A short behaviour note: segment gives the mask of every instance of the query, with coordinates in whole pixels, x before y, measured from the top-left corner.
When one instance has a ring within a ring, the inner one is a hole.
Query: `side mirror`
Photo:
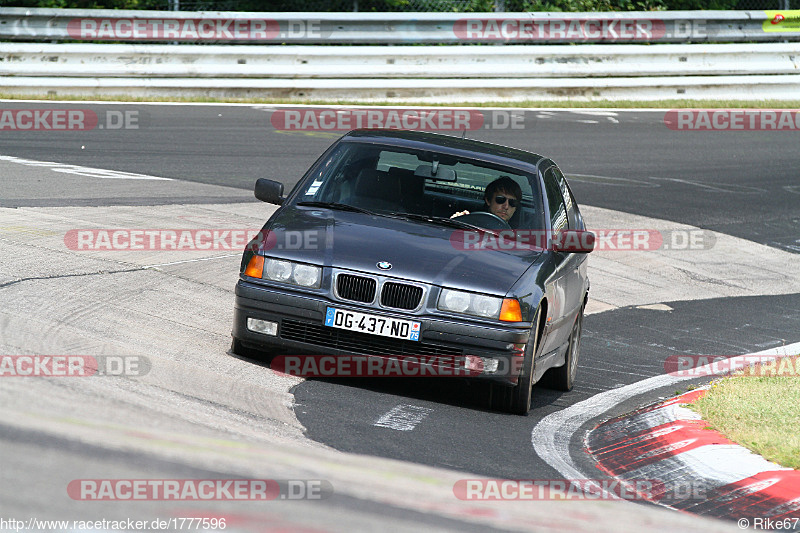
[[[283,195],[284,185],[282,183],[264,178],[260,178],[256,182],[254,189],[254,194],[256,198],[262,201],[278,205],[282,205],[284,199]]]
[[[554,251],[574,253],[588,253],[594,250],[596,237],[593,232],[585,230],[563,230],[552,235],[552,243]]]

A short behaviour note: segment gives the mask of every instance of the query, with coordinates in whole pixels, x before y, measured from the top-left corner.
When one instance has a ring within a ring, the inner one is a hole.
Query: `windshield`
[[[294,202],[300,204],[311,202],[356,207],[376,214],[411,215],[417,220],[421,217],[448,219],[491,229],[541,229],[543,224],[538,182],[533,175],[514,169],[481,161],[428,151],[361,143],[342,143],[325,160],[317,173],[305,183]],[[487,197],[487,186],[491,194]]]

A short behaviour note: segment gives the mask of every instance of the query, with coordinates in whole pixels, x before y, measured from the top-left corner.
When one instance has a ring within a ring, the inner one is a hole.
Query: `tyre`
[[[539,336],[538,335],[541,307],[537,309],[532,325],[530,336],[525,348],[521,371],[516,387],[506,387],[499,385],[492,385],[491,392],[491,403],[493,409],[500,410],[519,415],[527,415],[531,407],[532,399],[533,375],[535,360],[539,345]]]
[[[553,389],[564,391],[570,391],[573,387],[575,380],[580,352],[580,344],[582,332],[582,324],[584,311],[584,307],[581,307],[571,332],[564,365],[551,370],[552,376],[551,383]]]

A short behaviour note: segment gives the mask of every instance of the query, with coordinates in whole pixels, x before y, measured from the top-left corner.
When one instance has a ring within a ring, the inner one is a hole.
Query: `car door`
[[[541,353],[546,354],[565,345],[568,340],[580,303],[581,285],[581,275],[580,270],[582,261],[581,254],[551,251],[554,267],[549,282],[552,292],[548,301],[547,336]],[[569,197],[569,205],[563,193],[562,185],[566,187],[565,182],[555,166],[551,166],[543,174],[547,205],[553,240],[560,239],[560,233],[567,229],[572,229],[571,224],[578,224],[579,213],[575,210],[571,194]]]
[[[570,321],[572,323],[583,304],[584,296],[588,287],[588,270],[587,253],[568,253],[569,270],[568,274],[569,278],[566,287]],[[586,230],[585,225],[580,212],[563,174],[557,166],[552,166],[551,170],[557,181],[566,209],[569,228],[575,230]]]

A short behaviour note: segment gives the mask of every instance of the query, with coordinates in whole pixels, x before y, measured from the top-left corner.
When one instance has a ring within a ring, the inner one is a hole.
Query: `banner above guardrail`
[[[661,12],[551,13],[268,13],[208,12],[0,8],[0,39],[36,41],[155,42],[265,44],[289,43],[340,44],[400,44],[423,43],[465,44],[484,43],[521,44],[574,43],[660,43],[773,41],[800,40],[800,11],[683,11]]]

